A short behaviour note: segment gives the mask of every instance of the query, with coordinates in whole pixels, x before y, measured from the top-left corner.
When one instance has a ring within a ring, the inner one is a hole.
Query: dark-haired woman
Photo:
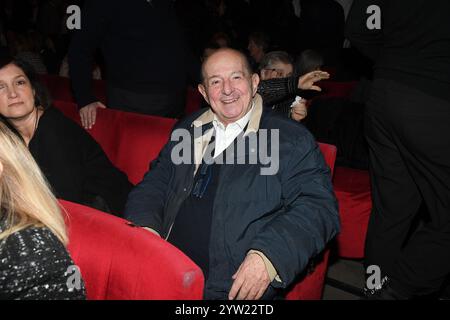
[[[51,185],[57,197],[67,200],[87,205],[119,215],[122,213],[128,193],[132,186],[125,175],[112,165],[99,145],[79,126],[64,116],[56,109],[50,106],[49,99],[40,85],[32,68],[22,61],[3,57],[0,61],[0,114],[22,138]]]

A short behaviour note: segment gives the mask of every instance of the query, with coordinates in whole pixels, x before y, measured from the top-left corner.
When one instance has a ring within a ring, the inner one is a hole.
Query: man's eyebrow
[[[215,78],[219,78],[222,76],[217,75],[213,75],[207,78],[207,80],[209,80]]]
[[[245,75],[245,72],[241,71],[235,71],[231,72],[231,75],[239,74],[241,75]],[[224,76],[218,75],[213,75],[209,77],[208,76],[207,80],[210,80],[214,78],[221,78]]]

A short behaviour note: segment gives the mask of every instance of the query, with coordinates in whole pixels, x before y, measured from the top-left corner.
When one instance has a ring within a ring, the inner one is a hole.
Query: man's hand
[[[298,84],[298,88],[302,90],[308,90],[321,91],[320,87],[314,85],[316,82],[330,78],[330,76],[328,72],[320,71],[313,71],[311,72],[306,74],[299,78]]]
[[[255,253],[248,254],[236,273],[231,277],[234,281],[231,289],[229,293],[229,299],[232,300],[236,299],[239,300],[257,300],[262,297],[270,283],[269,275],[262,257]]]
[[[296,121],[298,122],[304,119],[307,115],[307,111],[306,100],[302,100],[302,101],[297,103],[292,107],[291,112],[291,118]]]
[[[105,105],[100,102],[95,102],[85,106],[79,110],[82,126],[86,129],[91,129],[94,124],[95,124],[97,112],[97,108],[101,108],[105,109],[106,107]]]

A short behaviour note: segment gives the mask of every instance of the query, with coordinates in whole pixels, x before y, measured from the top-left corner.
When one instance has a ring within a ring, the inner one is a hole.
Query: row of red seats
[[[57,101],[76,102],[71,89],[71,82],[69,78],[52,75],[40,75],[40,81],[44,84],[51,94],[52,98]],[[195,112],[200,108],[202,100],[203,99],[196,88],[188,87],[186,93],[186,98],[185,113],[188,114]],[[107,105],[106,84],[104,80],[92,80],[94,94],[103,104]]]

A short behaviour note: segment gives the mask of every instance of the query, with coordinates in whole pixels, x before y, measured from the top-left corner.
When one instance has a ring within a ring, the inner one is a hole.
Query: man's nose
[[[230,81],[229,80],[225,80],[223,86],[223,93],[227,95],[231,94],[233,90],[233,88]]]

